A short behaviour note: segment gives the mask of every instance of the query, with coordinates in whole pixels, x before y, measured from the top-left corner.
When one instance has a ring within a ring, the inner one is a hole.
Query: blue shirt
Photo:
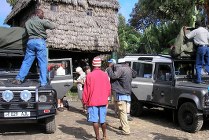
[[[126,94],[124,94],[116,93],[116,100],[119,101],[129,101],[130,103],[131,100],[131,96]]]

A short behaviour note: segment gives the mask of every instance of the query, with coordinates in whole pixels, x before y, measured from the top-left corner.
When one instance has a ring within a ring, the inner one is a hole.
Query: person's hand
[[[187,27],[185,26],[183,26],[183,30],[186,31],[187,29]]]
[[[112,67],[110,68],[114,67],[114,64],[110,64],[109,67]]]

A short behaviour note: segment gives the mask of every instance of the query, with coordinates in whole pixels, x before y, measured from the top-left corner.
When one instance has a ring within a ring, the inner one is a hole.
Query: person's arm
[[[132,71],[132,78],[136,78],[137,74],[138,73],[134,70],[130,68]]]
[[[187,28],[188,27],[184,26],[183,29],[184,36],[186,36],[186,32]]]
[[[120,79],[119,78],[122,74],[122,72],[120,68],[118,69],[114,72],[113,71],[111,67],[109,67],[108,69],[107,67],[107,72],[110,78],[114,80],[116,79]]]
[[[207,39],[209,40],[209,33],[208,31]]]
[[[110,81],[108,76],[108,80],[106,81],[107,83],[107,93],[110,95],[108,97],[112,96],[111,95],[111,86]]]
[[[82,97],[82,101],[84,105],[85,106],[86,106],[89,99],[89,96],[90,86],[88,82],[89,81],[89,77],[87,76],[85,81],[84,86]]]
[[[43,20],[43,24],[46,29],[54,29],[55,28],[54,24],[47,20]]]

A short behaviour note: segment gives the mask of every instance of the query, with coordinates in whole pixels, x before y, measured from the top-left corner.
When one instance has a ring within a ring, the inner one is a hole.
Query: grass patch
[[[72,98],[70,97],[76,98],[74,97],[78,97],[77,91],[77,87],[74,85],[66,94],[66,96]]]

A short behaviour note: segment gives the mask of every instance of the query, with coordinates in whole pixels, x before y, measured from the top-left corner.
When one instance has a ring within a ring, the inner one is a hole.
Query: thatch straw
[[[57,11],[51,11],[50,8],[52,0],[42,0],[40,4],[37,8],[41,9],[45,12],[45,17],[54,23],[57,28],[51,31],[47,31],[48,35],[47,43],[49,48],[54,48],[72,50],[88,51],[92,51],[109,52],[118,47],[118,41],[117,26],[118,20],[117,16],[118,4],[117,0],[56,0],[58,6]],[[92,15],[87,15],[88,11],[92,12]],[[10,17],[12,18],[16,15],[12,15]],[[14,13],[13,11],[10,13]]]

